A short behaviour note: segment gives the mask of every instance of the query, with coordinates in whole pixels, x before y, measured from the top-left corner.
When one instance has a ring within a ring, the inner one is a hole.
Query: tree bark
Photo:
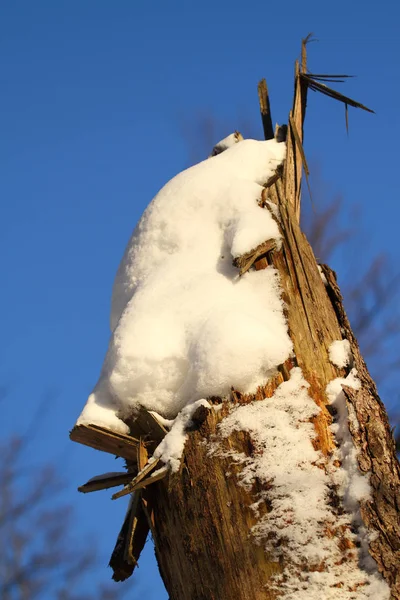
[[[117,497],[135,490],[138,512],[128,515],[113,555],[114,577],[122,580],[133,571],[144,543],[147,520],[153,536],[160,571],[171,600],[274,600],[282,597],[307,599],[307,579],[331,576],[332,564],[325,557],[311,561],[299,551],[294,558],[286,532],[277,531],[261,540],[254,538],[254,530],[261,519],[272,520],[274,477],[254,478],[252,485],[242,485],[243,462],[234,462],[233,453],[254,461],[260,450],[248,431],[235,431],[228,436],[222,435],[220,426],[235,408],[272,398],[278,387],[290,379],[293,368],[300,368],[308,386],[308,393],[319,409],[311,420],[316,432],[311,444],[319,454],[318,466],[329,481],[328,509],[335,519],[318,523],[320,537],[334,541],[341,554],[334,564],[335,577],[327,580],[334,594],[328,598],[364,598],[365,580],[356,581],[350,589],[345,573],[367,568],[359,565],[358,533],[363,529],[367,533],[369,557],[389,587],[392,600],[400,600],[400,470],[386,412],[365,364],[345,313],[335,275],[325,264],[320,267],[299,225],[302,170],[306,167],[303,146],[303,127],[308,86],[313,77],[306,74],[306,38],[303,44],[301,65],[296,63],[294,104],[289,116],[287,132],[287,153],[284,166],[265,185],[260,202],[276,218],[282,237],[281,247],[268,240],[235,262],[242,275],[251,268],[260,270],[273,266],[279,275],[288,329],[294,348],[293,356],[280,366],[275,375],[252,396],[232,389],[229,400],[211,399],[212,408],[200,407],[193,418],[193,429],[189,432],[179,472],[159,481],[144,476],[153,468],[141,455],[142,436],[150,456],[166,432],[153,416],[145,410],[129,426],[136,439],[108,432],[96,426],[75,427],[70,436],[74,440],[126,458],[130,472],[140,474]],[[327,396],[327,385],[337,378],[345,378],[354,367],[360,388],[343,387],[349,418],[349,430],[360,474],[369,482],[370,494],[359,505],[360,523],[346,517],[346,509],[334,472],[339,466],[338,441],[331,426],[336,416]],[[337,368],[329,359],[329,347],[336,340],[349,340],[353,362],[349,367]],[[86,484],[83,491],[116,485],[122,476],[116,475],[115,479]],[[335,94],[324,84],[319,84],[326,95]],[[366,108],[346,97],[346,104]],[[289,572],[291,577],[291,594],[287,595]],[[158,470],[153,477],[164,475]]]
[[[255,267],[259,270],[271,265],[279,272],[289,331],[294,347],[294,357],[281,366],[278,373],[252,397],[233,392],[220,411],[202,409],[202,415],[197,416],[198,427],[189,434],[180,472],[146,489],[148,505],[152,513],[152,530],[160,571],[171,600],[272,600],[283,595],[276,576],[284,573],[291,560],[282,541],[278,560],[274,543],[269,539],[259,546],[250,533],[261,515],[268,517],[270,509],[267,484],[256,481],[251,490],[239,484],[241,466],[233,463],[229,455],[232,451],[242,453],[251,459],[257,450],[247,432],[236,432],[226,439],[219,435],[218,426],[235,404],[244,404],[272,397],[277,387],[290,377],[291,368],[298,365],[309,385],[309,394],[321,410],[313,420],[316,436],[313,445],[325,458],[322,468],[327,469],[337,443],[331,429],[332,416],[326,393],[327,384],[337,377],[345,377],[351,369],[335,367],[330,361],[328,349],[334,340],[348,339],[361,385],[359,390],[344,388],[348,409],[357,418],[352,420],[350,429],[361,473],[370,473],[371,498],[361,503],[361,515],[371,537],[369,552],[377,564],[379,571],[390,587],[393,599],[400,600],[400,521],[399,466],[386,412],[363,360],[346,316],[334,274],[324,265],[325,284],[312,250],[299,226],[301,174],[304,154],[301,148],[306,95],[300,75],[301,69],[297,66],[294,104],[289,121],[287,156],[283,176],[266,189],[264,197],[277,206],[283,243],[281,249],[271,248],[261,256],[255,251]],[[326,536],[335,538],[343,551],[343,560],[357,568],[357,550],[350,534],[350,524],[326,528]],[[336,487],[332,482],[330,504],[338,519],[344,511]],[[296,566],[300,580],[302,570],[323,572],[326,567],[322,560],[320,564]],[[259,515],[251,506],[258,501],[262,491],[264,502],[258,503]],[[214,444],[219,444],[219,452],[209,453]],[[339,588],[345,584],[340,582],[333,585]]]

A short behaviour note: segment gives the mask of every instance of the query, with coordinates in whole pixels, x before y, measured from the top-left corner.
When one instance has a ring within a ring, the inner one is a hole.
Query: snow
[[[118,433],[127,434],[129,433],[129,428],[117,415],[117,406],[111,397],[102,396],[102,395],[98,393],[96,394],[97,385],[94,392],[90,395],[82,412],[75,425],[81,425],[94,424],[109,429]]]
[[[323,271],[321,266],[319,265],[318,264],[318,269],[322,280],[325,286],[329,285],[326,277]]]
[[[337,367],[342,368],[351,364],[352,358],[350,343],[347,339],[334,341],[328,349],[330,361]]]
[[[327,396],[331,404],[336,408],[337,414],[334,423],[331,427],[339,446],[332,457],[332,461],[339,461],[342,466],[338,469],[333,469],[334,480],[346,511],[352,515],[352,523],[357,531],[357,538],[360,545],[360,562],[367,570],[376,571],[376,565],[368,551],[368,547],[372,532],[367,530],[363,523],[360,510],[360,501],[371,499],[371,490],[369,480],[369,474],[362,474],[358,467],[357,450],[353,443],[349,427],[350,421],[353,429],[357,430],[359,426],[355,413],[350,405],[348,409],[342,387],[347,386],[356,390],[360,388],[360,382],[358,378],[356,368],[352,370],[346,378],[336,378],[327,385]]]
[[[195,410],[212,396],[227,397],[232,387],[242,392],[255,392],[293,352],[283,311],[279,278],[273,267],[239,276],[231,261],[271,238],[280,244],[279,228],[269,209],[259,208],[262,187],[285,157],[285,145],[274,142],[241,141],[233,134],[217,145],[222,152],[176,176],[161,190],[143,214],[129,242],[115,280],[111,312],[112,335],[100,378],[76,424],[94,423],[124,433],[129,431],[122,419],[143,405],[170,429],[149,462],[159,459],[173,472],[179,469],[187,434]],[[259,519],[251,532],[257,542],[273,548],[272,558],[278,560],[286,554],[284,574],[275,578],[283,600],[389,600],[390,593],[367,549],[371,536],[361,521],[360,502],[370,497],[369,477],[358,470],[357,455],[349,430],[349,421],[357,428],[356,414],[349,413],[341,386],[345,385],[358,389],[360,383],[354,368],[346,378],[337,378],[329,384],[325,393],[338,414],[332,430],[339,444],[329,463],[313,445],[316,434],[312,420],[320,410],[308,393],[309,386],[299,367],[292,369],[290,380],[279,385],[272,398],[234,407],[219,425],[218,434],[225,439],[234,431],[248,431],[256,450],[251,457],[225,450],[216,442],[210,452],[222,453],[241,465],[239,484],[252,488],[256,480],[264,484],[252,507]],[[329,359],[338,367],[352,366],[349,341],[337,340],[329,347]],[[334,490],[342,500],[343,513],[330,500]],[[268,499],[269,513],[260,516],[258,505]],[[348,539],[348,551],[339,545],[344,535]]]
[[[311,444],[316,435],[314,427],[310,421],[320,410],[308,394],[309,385],[304,379],[300,368],[293,368],[290,380],[281,384],[272,398],[234,408],[219,426],[219,433],[223,439],[236,430],[249,432],[256,451],[251,457],[231,451],[225,452],[217,442],[210,451],[230,457],[235,462],[241,464],[239,483],[251,489],[255,481],[264,482],[266,491],[260,492],[253,506],[259,520],[252,530],[253,537],[261,544],[267,544],[269,553],[274,546],[272,558],[278,561],[283,553],[286,557],[284,573],[275,579],[284,600],[387,600],[390,594],[367,550],[368,539],[362,529],[362,521],[353,521],[359,513],[359,500],[369,496],[368,478],[361,475],[352,462],[352,452],[342,444],[350,435],[343,419],[339,416],[339,450],[335,457],[344,461],[341,468],[335,467],[333,459],[329,469],[324,468],[325,459]],[[342,385],[359,386],[356,373],[352,372],[346,379],[336,380],[328,386],[328,394],[332,402],[341,403]],[[329,502],[333,484],[339,486],[346,512],[341,515]],[[361,542],[361,551],[353,547],[345,552],[338,541],[344,534],[351,543]],[[267,500],[271,510],[261,517],[258,513],[258,504]],[[354,524],[358,526],[358,535],[351,532]],[[333,532],[332,538],[327,536],[327,529]]]
[[[210,408],[212,407],[205,399],[201,399],[193,403],[184,407],[177,416],[172,425],[171,429],[164,438],[157,448],[154,454],[154,458],[160,458],[165,465],[168,465],[172,472],[176,472],[180,469],[181,460],[187,436],[186,430],[192,425],[192,416],[200,405]]]
[[[342,387],[347,386],[356,390],[360,388],[360,382],[358,378],[356,369],[352,369],[349,375],[345,378],[336,378],[328,384],[326,392],[329,401],[335,408],[337,412],[334,423],[331,427],[338,444],[338,450],[335,457],[339,459],[341,463],[341,469],[339,470],[336,482],[339,486],[339,491],[343,498],[344,506],[349,512],[353,512],[358,509],[360,500],[369,498],[370,494],[370,489],[368,477],[366,475],[362,475],[358,467],[357,455],[357,451],[353,443],[351,434],[349,430],[349,419],[352,419],[354,425],[358,426],[356,416],[348,412],[345,398]]]
[[[286,327],[277,272],[271,267],[261,272],[252,271],[240,278],[231,260],[270,239],[280,242],[279,229],[269,210],[258,206],[264,184],[285,157],[285,145],[272,140],[264,142],[245,140],[230,145],[227,150],[179,174],[162,189],[148,207],[139,222],[128,245],[117,274],[113,290],[111,316],[112,334],[100,377],[79,419],[78,424],[94,423],[122,432],[128,431],[122,419],[141,405],[167,419],[174,419],[184,406],[207,397],[228,395],[232,386],[243,392],[255,391],[293,351]]]
[[[153,411],[149,411],[161,425],[165,428],[169,430],[172,426],[174,423],[174,419],[167,419],[158,414],[157,412]]]
[[[216,144],[213,149],[211,156],[215,156],[226,150],[232,146],[240,141],[243,141],[243,136],[238,132],[234,132],[236,133],[231,134]]]

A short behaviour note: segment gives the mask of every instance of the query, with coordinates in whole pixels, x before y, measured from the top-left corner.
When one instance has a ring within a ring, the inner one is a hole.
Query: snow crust
[[[336,439],[338,446],[331,461],[340,461],[341,468],[333,470],[333,477],[345,509],[351,516],[353,526],[357,532],[357,539],[360,545],[360,565],[371,573],[375,573],[379,580],[381,579],[378,574],[377,565],[369,553],[368,549],[370,540],[372,541],[373,532],[367,530],[363,523],[360,510],[360,501],[367,500],[371,497],[371,490],[369,480],[369,473],[363,474],[359,469],[356,448],[353,443],[349,427],[356,431],[359,426],[357,418],[353,408],[347,405],[343,389],[343,385],[355,389],[360,389],[361,384],[358,378],[356,369],[352,369],[347,378],[337,378],[329,383],[326,390],[328,399],[337,411],[335,421],[331,427]],[[382,580],[382,586],[386,585]]]
[[[108,398],[104,397],[101,400],[95,393],[91,393],[84,408],[76,423],[78,425],[95,424],[119,433],[125,434],[129,434],[129,428],[117,415],[118,405],[115,399],[110,395]]]
[[[135,229],[117,273],[112,296],[111,323],[112,335],[100,377],[77,423],[96,423],[120,432],[128,431],[121,418],[142,406],[172,420],[185,405],[210,396],[226,396],[232,386],[243,392],[254,391],[291,353],[292,345],[287,333],[277,272],[271,267],[262,272],[249,272],[240,279],[232,262],[234,258],[255,248],[261,243],[272,238],[279,244],[279,229],[269,210],[260,208],[261,184],[269,179],[285,156],[285,144],[269,141],[244,140],[234,144],[223,152],[179,174],[162,189],[148,207]]]
[[[319,265],[318,264],[318,269],[322,280],[325,286],[329,285],[328,284],[328,282],[324,273],[321,266]]]
[[[216,144],[213,149],[211,156],[215,156],[226,150],[232,146],[240,141],[243,141],[243,136],[238,132],[234,132],[236,133],[231,134]]]
[[[360,382],[358,378],[356,369],[352,369],[349,375],[345,378],[336,378],[328,384],[326,391],[329,402],[334,406],[337,412],[335,420],[331,427],[339,447],[334,457],[340,460],[341,466],[336,475],[336,482],[339,487],[339,492],[342,496],[345,509],[352,513],[359,509],[359,500],[370,498],[370,488],[368,476],[361,474],[358,466],[357,455],[357,451],[353,443],[351,434],[349,428],[349,422],[351,419],[353,427],[358,428],[358,423],[355,414],[349,414],[343,390],[343,386],[347,386],[356,390],[360,388]]]
[[[272,398],[234,408],[218,427],[221,437],[227,437],[234,431],[248,431],[256,450],[251,458],[235,452],[221,452],[241,465],[240,484],[251,487],[256,480],[265,484],[266,492],[260,492],[253,508],[257,513],[259,503],[268,499],[270,512],[260,517],[252,532],[255,538],[261,544],[268,540],[268,548],[275,547],[273,557],[277,560],[285,552],[288,565],[282,575],[276,577],[276,584],[285,600],[387,600],[391,595],[367,550],[368,541],[364,531],[361,551],[353,547],[346,551],[339,547],[339,535],[327,536],[327,530],[339,531],[354,543],[361,540],[350,528],[359,517],[359,499],[368,497],[369,489],[368,478],[362,476],[353,460],[354,455],[347,445],[349,433],[344,416],[340,416],[335,431],[341,443],[336,457],[343,461],[343,468],[336,468],[333,460],[329,470],[323,467],[325,460],[313,446],[312,442],[316,435],[314,427],[310,421],[320,410],[308,394],[309,385],[304,379],[300,368],[293,368],[290,380],[281,384]],[[328,394],[340,412],[342,385],[358,386],[354,371],[348,378],[334,381],[328,387]],[[329,502],[333,486],[337,484],[344,499],[345,513],[340,515]],[[222,451],[214,446],[213,452]]]
[[[347,339],[335,341],[331,344],[328,351],[330,360],[334,365],[340,368],[350,365],[352,358],[350,343]]]
[[[192,417],[198,407],[202,405],[211,408],[211,405],[205,399],[200,399],[191,404],[184,407],[179,413],[174,421],[170,430],[155,450],[154,455],[155,458],[161,458],[162,462],[170,467],[171,472],[175,472],[179,470],[184,447],[187,437],[187,430],[192,424]]]

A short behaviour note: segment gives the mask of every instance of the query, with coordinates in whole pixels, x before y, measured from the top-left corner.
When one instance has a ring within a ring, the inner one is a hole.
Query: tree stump
[[[294,350],[293,356],[280,366],[278,372],[251,396],[232,390],[230,399],[209,408],[200,407],[193,418],[193,429],[189,432],[180,471],[139,490],[142,484],[126,489],[126,493],[135,488],[135,505],[140,507],[139,533],[134,552],[127,552],[122,529],[113,562],[121,560],[121,579],[132,572],[144,543],[145,517],[152,532],[160,571],[171,600],[274,600],[282,597],[299,600],[309,598],[310,586],[319,581],[325,582],[328,599],[389,598],[388,592],[379,584],[375,596],[366,592],[369,582],[361,576],[378,570],[391,591],[391,599],[400,600],[400,472],[387,415],[365,364],[345,313],[335,274],[325,265],[319,265],[299,225],[302,170],[307,170],[303,148],[303,127],[308,86],[355,107],[365,107],[331,90],[319,81],[329,76],[314,76],[306,72],[306,38],[303,42],[301,66],[296,62],[294,100],[287,127],[287,154],[284,166],[265,186],[259,203],[273,214],[281,230],[282,244],[279,249],[268,240],[238,262],[240,273],[274,267],[279,275],[288,327]],[[272,406],[280,387],[301,370],[306,383],[308,396],[315,404],[315,410],[308,423],[315,433],[310,444],[318,457],[310,467],[328,481],[329,495],[327,502],[330,518],[321,517],[316,524],[319,542],[339,553],[329,557],[329,550],[312,559],[291,541],[291,505],[280,518],[287,526],[274,527],[276,479],[272,472],[246,479],[243,473],[268,448],[260,449],[247,429],[223,429],[233,411],[270,400]],[[348,385],[343,381],[344,406],[349,416],[348,434],[359,476],[370,486],[370,493],[358,502],[358,521],[349,517],[336,479],[341,460],[334,425],[339,418],[329,400],[329,386],[334,379],[347,377]],[[144,464],[140,454],[142,432],[146,432],[148,415],[136,432],[132,426],[131,433],[138,439],[124,444],[124,436],[111,436],[99,429],[73,430],[72,439],[125,457],[131,472],[140,472]],[[337,340],[348,340],[351,352],[351,364],[339,368],[330,361],[330,346]],[[272,129],[267,88],[264,84],[261,89],[263,126],[269,137]],[[154,424],[153,449],[164,434],[160,426]],[[124,527],[134,539],[134,520],[127,517]],[[358,385],[350,385],[349,373],[356,369]],[[259,520],[265,524],[268,534],[260,535]],[[89,482],[88,491],[103,484]],[[354,573],[353,580],[346,579],[346,573]],[[115,485],[122,479],[117,473]]]

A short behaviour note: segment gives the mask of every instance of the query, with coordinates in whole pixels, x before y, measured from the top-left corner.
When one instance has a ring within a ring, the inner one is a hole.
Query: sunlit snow
[[[259,520],[251,532],[259,544],[266,544],[271,558],[277,561],[284,555],[286,565],[281,577],[275,578],[282,600],[389,600],[390,590],[378,572],[376,564],[368,552],[369,534],[362,523],[358,503],[370,494],[368,477],[360,473],[347,422],[342,386],[347,385],[358,390],[359,384],[354,371],[345,379],[336,379],[329,384],[327,392],[329,399],[339,411],[338,424],[334,426],[339,446],[326,470],[323,455],[312,446],[317,432],[310,421],[320,410],[308,393],[309,385],[303,377],[301,368],[292,368],[290,380],[279,385],[272,398],[233,408],[219,426],[219,433],[222,438],[229,437],[233,431],[248,432],[256,451],[251,457],[231,450],[227,452],[216,442],[209,451],[224,456],[241,465],[239,483],[251,489],[256,481],[266,485],[266,491],[260,491],[253,507]],[[332,484],[338,487],[345,511],[339,514],[330,502]],[[264,516],[258,515],[258,504],[267,501],[270,509]],[[346,551],[340,544],[340,539],[344,534],[351,544]]]
[[[272,176],[285,155],[285,144],[269,141],[246,140],[229,146],[227,150],[179,174],[164,187],[149,205],[134,231],[117,274],[113,291],[111,317],[112,336],[99,380],[77,424],[95,423],[121,431],[128,430],[121,419],[141,405],[167,418],[174,418],[186,404],[211,396],[225,396],[233,385],[242,392],[254,391],[291,354],[292,346],[286,330],[277,272],[271,267],[262,272],[249,272],[241,278],[232,263],[234,258],[253,249],[266,240],[273,239],[280,243],[279,229],[269,210],[258,206],[263,184]]]
[[[347,366],[351,363],[352,356],[351,351],[350,343],[347,339],[334,341],[329,348],[329,356],[331,363],[340,368]]]

